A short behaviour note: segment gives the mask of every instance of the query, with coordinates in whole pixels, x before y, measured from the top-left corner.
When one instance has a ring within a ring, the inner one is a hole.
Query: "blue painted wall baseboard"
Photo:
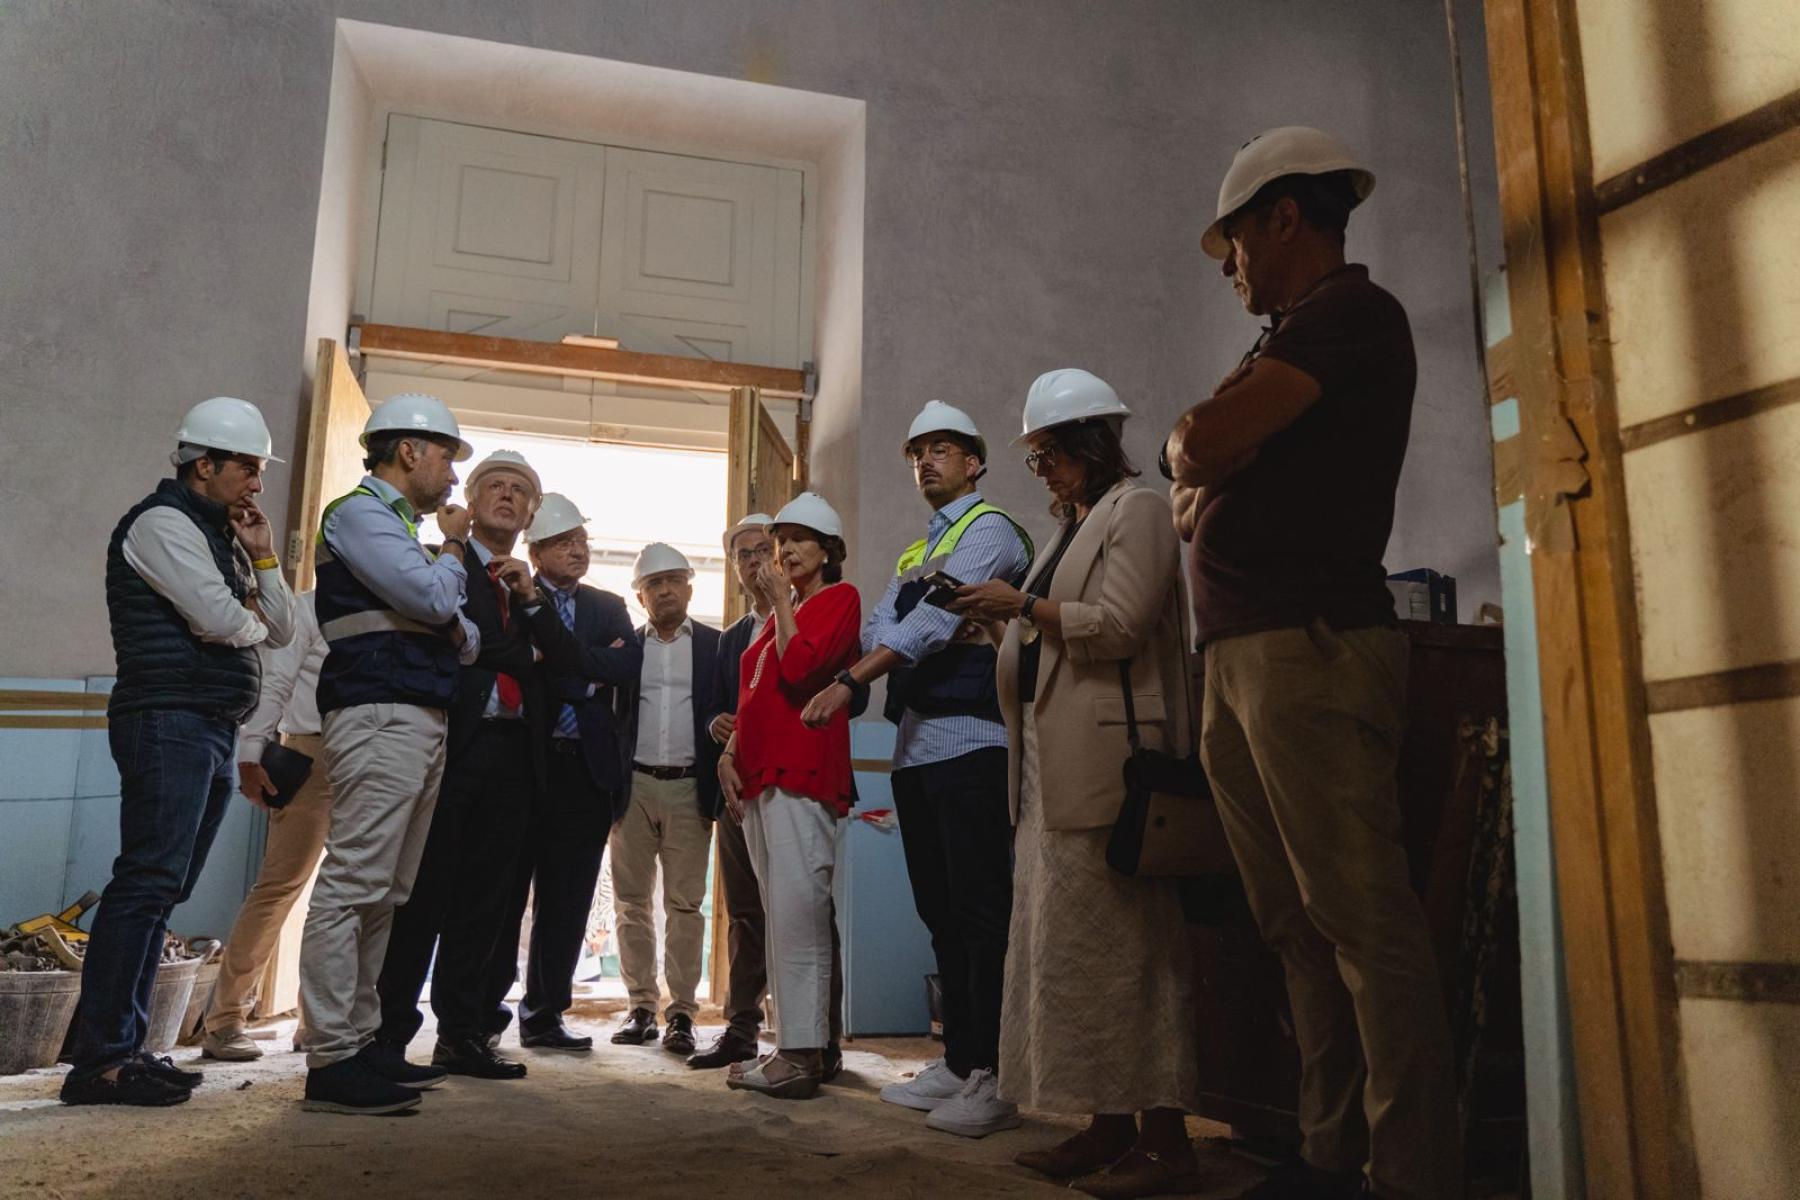
[[[103,891],[119,848],[119,782],[104,728],[34,728],[0,727],[0,927],[69,905],[88,890]],[[252,804],[234,801],[216,839],[206,867],[192,898],[176,910],[171,927],[179,934],[224,937],[252,881],[260,859],[265,821]],[[0,690],[98,695],[109,694],[113,680],[108,676],[82,680],[0,679]],[[40,713],[15,709],[13,716],[69,716],[71,710],[46,708]]]

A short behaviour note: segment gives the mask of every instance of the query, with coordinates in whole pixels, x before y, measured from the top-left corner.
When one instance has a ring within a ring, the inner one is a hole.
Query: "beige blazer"
[[[1075,830],[1111,826],[1123,801],[1122,767],[1130,752],[1118,662],[1130,658],[1134,701],[1143,745],[1184,755],[1194,746],[1193,717],[1186,680],[1180,547],[1167,498],[1161,493],[1127,479],[1098,500],[1058,566],[1047,597],[1061,603],[1062,636],[1043,635],[1034,709],[1045,828]],[[1018,821],[1023,710],[1017,693],[1021,622],[1010,622],[1000,649],[997,673],[999,699],[1008,731],[1011,813]],[[1053,552],[1057,538],[1049,538],[1040,551],[1032,575]]]

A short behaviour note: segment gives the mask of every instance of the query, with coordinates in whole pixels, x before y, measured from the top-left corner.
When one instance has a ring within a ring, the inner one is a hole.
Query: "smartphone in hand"
[[[925,576],[923,581],[929,585],[931,589],[923,598],[924,602],[940,608],[948,608],[950,604],[956,600],[959,589],[964,586],[963,582],[940,570]]]

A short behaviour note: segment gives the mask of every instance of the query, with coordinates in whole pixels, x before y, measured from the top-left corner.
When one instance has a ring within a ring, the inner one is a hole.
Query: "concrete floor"
[[[616,1047],[605,1040],[616,1019],[609,1005],[583,1004],[569,1023],[599,1042],[593,1055],[573,1056],[521,1051],[509,1035],[503,1049],[526,1058],[531,1076],[515,1084],[453,1079],[433,1091],[415,1113],[389,1118],[357,1118],[302,1112],[303,1061],[287,1051],[293,1023],[282,1023],[265,1059],[251,1064],[202,1063],[194,1047],[176,1050],[177,1063],[206,1071],[207,1081],[187,1104],[168,1109],[67,1108],[56,1102],[60,1069],[0,1078],[0,1196],[56,1198],[361,1197],[627,1196],[634,1200],[697,1197],[1001,1197],[1051,1194],[1061,1189],[1010,1162],[1021,1149],[1051,1144],[1067,1135],[1066,1122],[1029,1118],[1023,1127],[974,1142],[927,1129],[923,1115],[878,1102],[878,1089],[938,1053],[927,1040],[862,1040],[846,1045],[846,1072],[815,1101],[785,1102],[725,1089],[721,1073],[692,1071],[658,1046]],[[1223,1200],[1236,1195],[1260,1174],[1256,1167],[1203,1140],[1201,1152],[1219,1185],[1205,1194]],[[412,1047],[414,1061],[428,1060],[432,1034],[429,1025]],[[702,1014],[702,1035],[710,1039],[720,1025],[716,1011]],[[1202,1137],[1224,1130],[1196,1121],[1193,1132]]]

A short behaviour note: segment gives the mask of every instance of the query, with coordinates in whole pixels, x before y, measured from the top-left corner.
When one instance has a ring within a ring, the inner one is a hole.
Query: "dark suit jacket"
[[[541,666],[549,706],[545,726],[552,734],[561,702],[573,705],[585,760],[596,787],[615,797],[626,787],[629,763],[621,761],[620,735],[615,717],[615,690],[637,685],[642,661],[642,647],[623,600],[617,595],[579,583],[575,592],[575,618],[573,632],[564,626],[551,595],[532,617],[533,636],[546,654]]]
[[[723,708],[717,691],[716,664],[720,635],[713,627],[694,621],[692,647],[693,711],[699,805],[702,815],[710,821],[716,818],[721,805],[717,769],[721,748],[710,736],[709,726]],[[635,757],[638,727],[639,678],[635,676],[628,687],[618,689],[618,714],[621,731],[621,742],[628,778],[632,775],[629,765]],[[641,650],[646,634],[647,627],[636,630],[636,639]],[[629,782],[621,794],[621,811],[629,802]]]
[[[474,740],[498,673],[504,671],[519,681],[524,702],[525,718],[533,733],[530,769],[537,784],[544,782],[544,742],[547,732],[542,673],[536,670],[529,621],[523,604],[509,595],[510,613],[503,626],[500,596],[474,550],[467,551],[468,582],[462,612],[478,627],[482,641],[476,662],[461,669],[456,697],[448,712],[446,771],[453,769]]]

